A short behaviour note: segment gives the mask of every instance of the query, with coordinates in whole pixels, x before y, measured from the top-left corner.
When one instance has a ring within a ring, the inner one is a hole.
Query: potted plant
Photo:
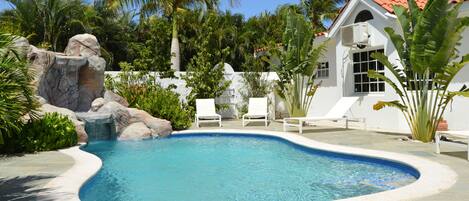
[[[437,131],[448,131],[448,125],[447,121],[443,118],[440,118],[437,126]]]

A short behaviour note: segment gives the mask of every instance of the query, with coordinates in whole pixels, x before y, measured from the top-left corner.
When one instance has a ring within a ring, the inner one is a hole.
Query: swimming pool
[[[414,182],[419,176],[418,171],[406,165],[379,159],[342,154],[303,147],[279,138],[259,135],[223,134],[208,133],[204,134],[176,135],[166,139],[141,141],[136,142],[108,141],[91,142],[84,150],[97,155],[103,162],[103,168],[80,189],[80,200],[192,200],[332,200],[369,194],[394,189]]]

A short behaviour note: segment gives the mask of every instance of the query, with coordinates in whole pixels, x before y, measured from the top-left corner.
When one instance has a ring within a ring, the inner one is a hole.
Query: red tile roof
[[[392,6],[395,5],[401,5],[407,7],[408,3],[407,4],[407,0],[372,0],[376,3],[382,7],[387,11],[391,13],[393,13],[393,9]],[[423,9],[427,2],[427,0],[415,0],[418,6]],[[449,0],[450,3],[456,3],[462,1],[464,0],[461,0]],[[467,1],[465,0],[463,1]]]

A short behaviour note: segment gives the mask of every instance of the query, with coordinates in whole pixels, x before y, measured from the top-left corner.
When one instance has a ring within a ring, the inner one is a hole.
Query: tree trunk
[[[175,16],[173,19],[173,24],[171,48],[171,69],[175,70],[176,71],[180,71],[180,50],[178,38],[177,21]]]

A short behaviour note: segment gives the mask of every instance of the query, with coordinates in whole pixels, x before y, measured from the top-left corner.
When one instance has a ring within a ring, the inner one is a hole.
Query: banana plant
[[[314,38],[314,33],[310,23],[303,15],[290,11],[286,18],[286,27],[283,36],[283,50],[279,51],[281,61],[279,65],[273,65],[274,69],[277,73],[279,77],[279,81],[277,83],[276,92],[281,98],[285,100],[290,116],[305,116],[311,105],[313,97],[320,84],[315,82],[315,76],[318,62],[326,48],[325,42],[316,47],[313,46]]]
[[[462,96],[469,97],[469,87],[463,86],[459,91],[450,91],[450,85],[454,78],[469,61],[469,55],[459,56],[457,47],[460,45],[461,35],[469,23],[469,17],[458,18],[459,10],[462,4],[449,4],[447,0],[429,0],[423,9],[419,8],[414,0],[408,0],[408,7],[398,6],[393,7],[403,34],[399,34],[390,27],[384,28],[400,57],[398,64],[391,62],[389,58],[382,53],[376,53],[372,56],[384,65],[392,75],[385,76],[372,70],[368,72],[369,77],[384,80],[396,92],[400,99],[389,101],[378,101],[373,107],[375,111],[387,107],[393,107],[399,109],[403,114],[411,130],[412,137],[423,142],[430,142],[434,138],[437,126],[447,107],[455,96]]]

